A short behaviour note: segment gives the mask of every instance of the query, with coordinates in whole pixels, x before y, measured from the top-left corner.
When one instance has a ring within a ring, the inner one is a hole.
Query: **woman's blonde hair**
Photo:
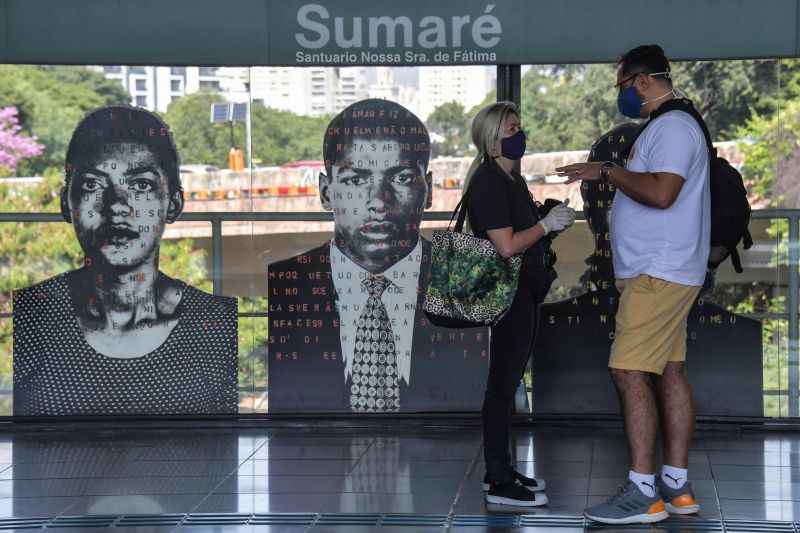
[[[479,111],[474,118],[471,125],[471,135],[472,141],[477,150],[477,154],[470,166],[465,177],[462,188],[462,195],[467,190],[474,175],[480,165],[488,158],[492,158],[501,155],[494,153],[500,136],[502,125],[507,116],[513,114],[519,117],[519,110],[516,104],[510,101],[499,101],[486,106]]]
[[[519,109],[515,103],[508,101],[500,101],[489,105],[481,109],[474,118],[471,125],[471,135],[472,141],[477,151],[477,155],[470,166],[464,181],[463,190],[466,190],[476,170],[486,158],[491,158],[501,155],[494,153],[500,136],[503,122],[510,113],[519,117]]]

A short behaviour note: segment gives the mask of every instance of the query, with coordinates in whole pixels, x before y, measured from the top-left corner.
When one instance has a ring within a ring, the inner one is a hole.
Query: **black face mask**
[[[512,160],[517,160],[521,159],[525,152],[526,148],[526,137],[524,132],[521,130],[515,134],[501,140],[501,155],[506,158]]]

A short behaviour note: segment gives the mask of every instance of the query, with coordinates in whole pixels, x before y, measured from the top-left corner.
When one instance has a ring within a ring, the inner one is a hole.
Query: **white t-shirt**
[[[668,172],[683,176],[684,182],[678,197],[669,209],[659,209],[646,206],[631,199],[618,188],[611,211],[610,226],[615,276],[623,280],[644,274],[682,285],[703,286],[710,247],[710,207],[709,156],[702,129],[692,116],[682,111],[674,110],[665,113],[653,120],[635,142],[626,166],[631,172]]]

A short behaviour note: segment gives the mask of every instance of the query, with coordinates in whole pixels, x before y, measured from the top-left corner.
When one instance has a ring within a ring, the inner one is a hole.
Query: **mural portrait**
[[[615,280],[609,225],[609,213],[613,205],[615,186],[597,181],[583,181],[581,188],[588,229],[592,232],[595,248],[586,260],[587,268],[581,279],[585,293],[576,297],[544,305],[533,365],[533,404],[537,412],[552,414],[578,413],[611,414],[618,412],[618,398],[608,374],[608,359],[615,332],[615,317],[619,301]],[[758,321],[731,313],[701,295],[688,316],[687,366],[698,414],[723,416],[732,415],[762,416],[762,380],[752,378],[762,374],[762,352],[761,325]],[[625,123],[604,134],[591,147],[589,161],[612,161],[623,166],[625,150],[635,138],[640,124]],[[580,390],[580,394],[564,395],[563,390]]]
[[[480,405],[487,367],[488,337],[486,329],[452,330],[435,327],[426,320],[421,304],[430,269],[431,245],[419,232],[423,214],[432,202],[432,177],[427,171],[430,154],[430,137],[423,123],[407,109],[390,101],[371,99],[352,104],[333,119],[326,130],[323,145],[325,172],[320,177],[320,198],[324,209],[334,212],[334,238],[300,255],[268,266],[268,289],[270,309],[270,411],[303,411],[385,412],[477,409]]]
[[[141,109],[121,106],[101,108],[91,113],[76,127],[67,150],[61,208],[64,220],[71,223],[85,257],[83,266],[14,293],[13,328],[14,415],[185,414],[236,413],[238,409],[237,357],[237,300],[211,295],[159,271],[159,249],[166,225],[176,221],[184,207],[176,148],[169,129],[156,115]]]

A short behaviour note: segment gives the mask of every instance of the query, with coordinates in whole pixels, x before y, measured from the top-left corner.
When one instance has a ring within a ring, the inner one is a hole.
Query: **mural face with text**
[[[175,220],[180,200],[171,197],[168,179],[164,170],[160,167],[155,155],[144,145],[131,143],[109,144],[87,168],[76,174],[70,185],[69,195],[72,208],[75,232],[82,248],[88,257],[94,257],[113,267],[136,266],[153,257],[157,251],[168,219]]]
[[[431,205],[432,177],[427,172],[431,142],[424,124],[404,107],[385,100],[365,100],[351,105],[334,118],[328,126],[323,144],[325,172],[319,176],[322,207],[334,213],[334,237],[320,247],[269,266],[270,324],[270,411],[321,411],[388,412],[427,410],[473,409],[478,406],[485,376],[487,335],[483,329],[461,332],[436,328],[427,321],[420,305],[430,267],[430,243],[419,234],[424,210]],[[296,384],[301,382],[308,384],[300,390]],[[450,378],[442,381],[445,369]]]
[[[364,264],[382,262],[384,257],[395,257],[405,255],[416,243],[419,236],[419,226],[428,194],[424,174],[424,169],[410,161],[402,159],[400,143],[396,140],[355,138],[344,154],[344,160],[332,165],[332,170],[325,193],[334,212],[337,242],[347,249],[351,257]]]
[[[237,365],[237,319],[235,299],[209,295],[161,272],[158,267],[160,249],[166,225],[176,221],[184,205],[178,170],[178,156],[168,128],[157,116],[139,108],[111,107],[92,111],[75,129],[68,149],[61,206],[65,220],[71,223],[84,254],[83,266],[14,293],[14,413],[20,415],[177,414],[236,413],[238,409]]]

